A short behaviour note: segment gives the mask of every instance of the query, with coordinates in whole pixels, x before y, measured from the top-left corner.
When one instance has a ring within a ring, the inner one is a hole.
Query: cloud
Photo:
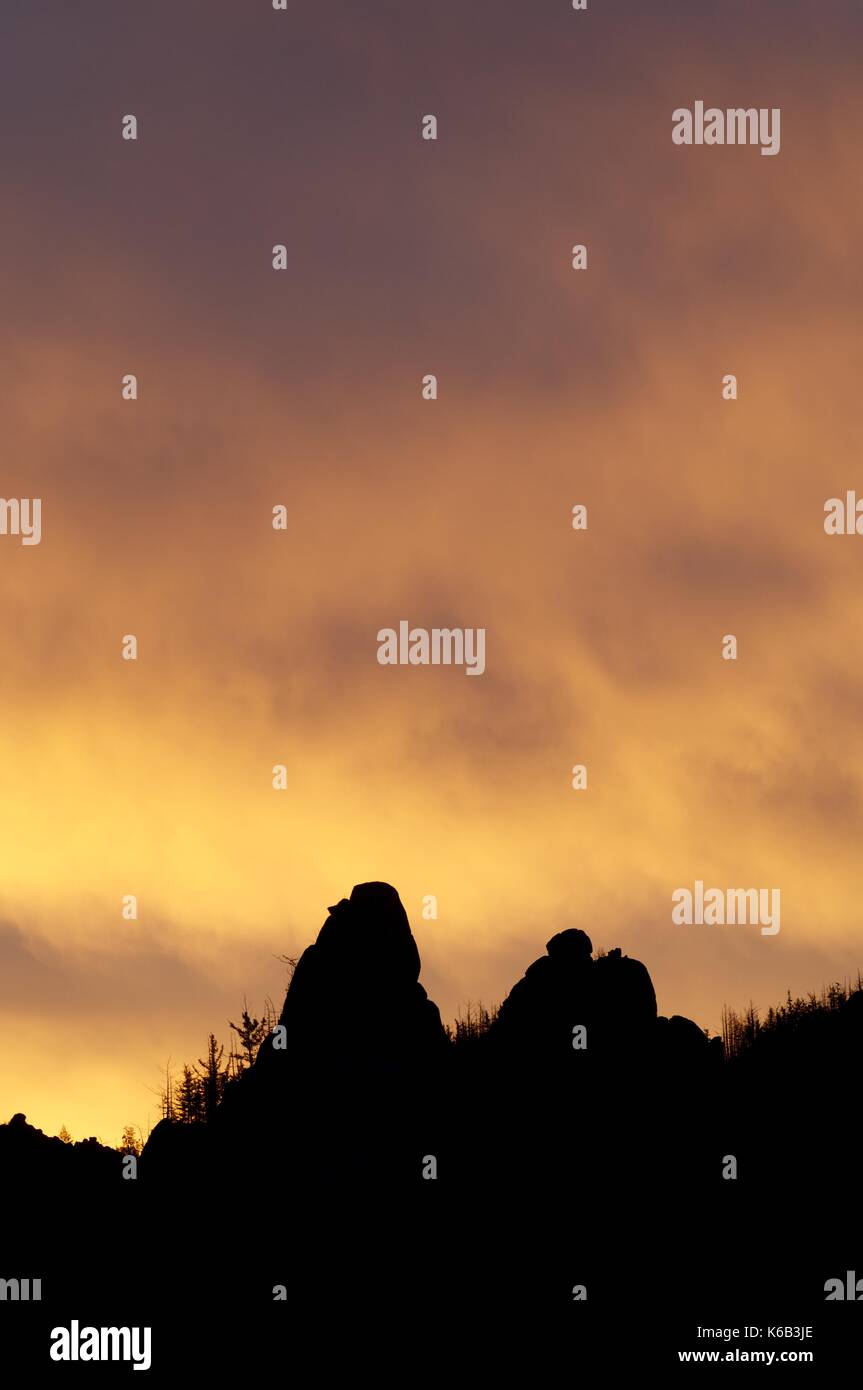
[[[91,1124],[128,1122],[128,1082],[200,1043],[237,1002],[281,987],[272,955],[312,941],[328,903],[375,876],[399,886],[421,941],[428,987],[448,1018],[469,998],[499,999],[564,924],[646,959],[665,1007],[715,1024],[722,1000],[767,1002],[852,968],[857,936],[860,591],[855,541],[824,538],[822,502],[856,483],[858,295],[859,5],[834,2],[827,28],[807,5],[622,5],[590,14],[505,0],[382,8],[371,18],[347,3],[301,7],[289,25],[227,2],[174,9],[155,0],[137,19],[134,45],[115,5],[9,20],[10,80],[0,95],[0,128],[15,129],[3,190],[4,493],[44,497],[42,546],[0,537],[1,843],[7,846],[0,958],[7,1046],[28,1032],[26,1101],[61,1116],[66,1093]],[[773,941],[672,931],[667,900],[676,884],[711,878],[782,885],[783,933]],[[672,108],[724,99],[783,107],[782,155],[671,146]],[[378,667],[375,633],[405,617],[418,624],[486,627],[487,674]],[[55,1016],[67,1027],[61,1086],[55,1047],[37,1034]],[[141,930],[120,927],[119,901],[139,895]],[[141,114],[138,146],[120,142],[120,116]],[[441,140],[420,141],[420,116],[439,113]],[[720,638],[738,633],[740,661],[721,662]],[[139,374],[140,401],[121,401],[120,378]],[[289,245],[288,273],[269,268],[275,241]],[[124,633],[139,636],[138,663],[119,660]],[[738,374],[740,400],[721,402],[721,377]],[[589,245],[589,271],[570,269],[573,243]],[[439,375],[439,401],[421,401],[420,378]],[[422,922],[419,902],[437,893],[440,921]],[[574,763],[588,765],[588,793],[570,789]],[[588,531],[570,529],[575,502],[589,507]],[[272,791],[273,764],[288,766],[288,791]],[[272,532],[274,504],[287,505],[288,531]]]

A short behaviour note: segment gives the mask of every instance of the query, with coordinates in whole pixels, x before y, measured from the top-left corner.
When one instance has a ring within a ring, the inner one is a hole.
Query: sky
[[[381,878],[399,888],[421,951],[424,985],[448,1021],[470,1001],[498,1002],[555,932],[573,925],[647,963],[663,1014],[683,1013],[716,1031],[723,1006],[770,1005],[861,969],[859,844],[863,832],[860,537],[825,535],[824,501],[863,487],[859,450],[863,97],[859,85],[863,22],[856,2],[592,0],[584,13],[559,0],[394,0],[370,4],[208,0],[10,4],[0,18],[0,405],[3,497],[42,498],[42,543],[0,534],[0,1121],[21,1110],[40,1128],[119,1142],[123,1126],[155,1123],[163,1068],[203,1056],[207,1033],[285,993],[283,954],[298,955],[353,883]],[[486,671],[379,665],[376,633],[405,619],[413,625],[486,628]],[[671,894],[693,884],[781,889],[781,931],[672,924]],[[695,104],[781,109],[781,150],[674,145],[671,112]],[[588,246],[588,270],[572,270],[572,245]],[[588,506],[588,530],[572,530],[573,505]],[[138,401],[120,395],[126,373],[138,376]],[[138,660],[121,659],[124,635],[137,636]],[[588,767],[587,790],[572,790],[573,765]],[[272,270],[273,245],[287,246],[287,270]],[[137,895],[138,920],[122,919],[125,894]],[[438,140],[421,138],[425,115],[437,115]],[[127,113],[138,117],[138,140],[120,136]],[[438,399],[422,399],[425,374],[437,375]],[[720,655],[727,633],[738,637],[738,660]],[[738,377],[738,399],[722,399],[727,373]],[[422,918],[423,896],[437,897],[437,920]],[[286,790],[272,789],[273,765],[286,766]]]

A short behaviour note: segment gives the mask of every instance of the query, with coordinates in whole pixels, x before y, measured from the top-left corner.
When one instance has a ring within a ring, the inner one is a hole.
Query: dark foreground
[[[6,1381],[116,1380],[136,1374],[131,1363],[50,1360],[53,1328],[151,1328],[150,1380],[167,1383],[193,1374],[217,1385],[247,1379],[313,1385],[334,1375],[402,1384],[503,1374],[541,1386],[565,1377],[681,1368],[680,1352],[719,1354],[723,1365],[804,1366],[826,1384],[857,1373],[863,1318],[859,1111],[863,1026],[860,994],[731,1061],[687,1019],[660,1020],[645,967],[615,953],[594,960],[584,933],[560,932],[511,993],[489,1034],[454,1048],[420,985],[416,946],[394,890],[365,884],[335,910],[297,967],[275,1035],[208,1125],[158,1125],[130,1181],[112,1151],[71,1153],[19,1121],[0,1128],[4,1212],[0,1279],[41,1279],[41,1301],[0,1300],[0,1365]]]

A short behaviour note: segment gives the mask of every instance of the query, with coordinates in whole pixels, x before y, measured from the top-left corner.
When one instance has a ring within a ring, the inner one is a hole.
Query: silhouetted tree
[[[842,1011],[851,999],[863,993],[863,981],[859,973],[855,984],[834,982],[829,986],[822,986],[820,996],[811,991],[805,997],[793,997],[788,990],[785,1003],[768,1009],[765,1018],[760,1020],[756,1006],[752,1002],[742,1016],[726,1006],[722,1009],[722,1033],[725,1057],[731,1059],[768,1044],[781,1043],[806,1029],[821,1027],[825,1019]]]
[[[445,1025],[445,1031],[450,1041],[457,1045],[473,1042],[488,1032],[498,1015],[500,1006],[494,1004],[491,1009],[485,1008],[481,1001],[474,1005],[468,1000],[464,1018],[459,1014],[456,1018],[453,1026]]]
[[[173,1076],[169,1058],[165,1068],[165,1083],[160,1093],[160,1107],[162,1118],[170,1120],[175,1120],[174,1087]]]
[[[177,1089],[177,1117],[181,1123],[188,1124],[200,1122],[204,1116],[204,1107],[201,1080],[193,1072],[189,1064],[184,1064],[182,1079]]]
[[[124,1128],[120,1144],[118,1146],[118,1151],[123,1154],[128,1154],[139,1156],[141,1151],[142,1145],[137,1134],[134,1126],[129,1125]]]
[[[211,1033],[208,1038],[207,1055],[205,1059],[198,1059],[196,1066],[201,1079],[204,1116],[207,1121],[212,1119],[221,1100],[227,1078],[226,1070],[222,1065],[224,1046],[217,1042],[215,1035]]]
[[[269,1032],[267,1019],[262,1020],[250,1017],[245,999],[240,1026],[230,1021],[230,1028],[237,1033],[241,1047],[240,1056],[245,1067],[252,1067],[259,1048]]]

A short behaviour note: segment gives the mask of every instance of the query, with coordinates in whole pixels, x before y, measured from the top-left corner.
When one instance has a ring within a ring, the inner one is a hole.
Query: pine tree
[[[225,1046],[218,1044],[215,1035],[210,1033],[208,1039],[207,1059],[198,1059],[197,1066],[201,1078],[204,1118],[208,1121],[213,1118],[223,1095],[226,1077],[222,1062]]]
[[[230,1028],[237,1033],[241,1046],[240,1057],[244,1066],[252,1067],[260,1045],[266,1037],[268,1032],[268,1022],[266,1018],[262,1020],[250,1016],[245,999],[242,1013],[240,1026],[230,1021]]]
[[[184,1064],[182,1079],[177,1089],[177,1117],[181,1123],[188,1124],[200,1122],[203,1117],[203,1106],[202,1083],[189,1066]]]
[[[123,1154],[130,1154],[135,1156],[139,1156],[141,1151],[141,1146],[134,1126],[125,1126],[118,1151]]]

